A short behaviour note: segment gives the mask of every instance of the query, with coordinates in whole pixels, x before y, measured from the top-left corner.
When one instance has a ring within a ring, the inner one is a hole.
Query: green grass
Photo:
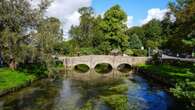
[[[34,80],[35,78],[35,76],[33,75],[28,75],[28,74],[16,71],[13,71],[7,68],[0,68],[0,91],[16,87],[26,83],[28,81]]]
[[[148,70],[147,71],[151,72],[151,74],[155,74],[161,77],[164,77],[175,82],[176,81],[181,81],[186,79],[195,80],[194,76],[195,74],[195,72],[193,68],[195,68],[194,66],[188,68],[180,67],[173,66],[169,65],[139,65],[139,69],[140,68],[144,70]]]

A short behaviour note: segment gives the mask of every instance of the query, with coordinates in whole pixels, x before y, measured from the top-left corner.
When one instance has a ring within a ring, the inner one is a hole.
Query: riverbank
[[[139,65],[139,72],[142,75],[146,77],[148,77],[149,80],[159,81],[161,83],[167,84],[169,88],[169,92],[173,94],[180,102],[185,103],[186,103],[187,108],[190,110],[194,107],[195,107],[195,69],[194,65],[193,65],[189,67],[180,67],[169,65],[164,64],[160,65],[153,65],[149,64],[147,65]]]
[[[139,69],[143,71],[147,72],[147,74],[149,74],[157,76],[163,81],[163,79],[171,85],[173,85],[178,82],[180,81],[184,81],[186,79],[194,80],[193,75],[194,77],[195,70],[192,68],[194,67],[184,68],[168,65],[151,65],[147,64],[149,65],[139,65]]]
[[[0,96],[7,94],[11,92],[13,92],[24,87],[28,85],[35,80],[36,80],[36,76],[35,75],[31,75],[27,73],[11,70],[8,68],[0,68]]]

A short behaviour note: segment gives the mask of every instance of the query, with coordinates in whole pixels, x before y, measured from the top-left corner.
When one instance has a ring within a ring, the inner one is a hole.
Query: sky
[[[127,13],[128,17],[127,27],[138,26],[140,26],[155,18],[156,19],[162,20],[166,12],[170,10],[166,8],[169,0],[54,0],[54,1],[49,8],[48,8],[46,13],[45,16],[50,17],[55,17],[59,18],[62,23],[62,27],[64,31],[64,37],[67,38],[68,38],[68,30],[69,32],[71,26],[74,25],[74,26],[79,24],[79,20],[80,14],[78,13],[78,9],[82,7],[93,7],[94,11],[95,9],[96,14],[102,14],[108,9],[114,5],[119,4],[123,10]],[[33,5],[36,5],[41,0],[32,0]]]
[[[140,25],[147,23],[147,22],[153,18],[162,19],[164,14],[168,11],[167,7],[169,0],[93,0],[92,3],[92,7],[95,9],[96,13],[100,13],[99,14],[103,13],[108,9],[114,5],[119,4],[122,8],[127,14],[129,18],[129,26]]]

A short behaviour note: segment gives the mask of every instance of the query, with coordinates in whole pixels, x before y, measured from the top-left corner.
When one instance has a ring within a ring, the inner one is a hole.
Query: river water
[[[29,87],[23,89],[19,91],[0,98],[0,110],[177,110],[181,109],[168,94],[168,93],[158,87],[154,87],[149,84],[140,76],[135,75],[130,78],[120,78],[107,81],[109,82],[99,81],[80,81],[71,79],[63,78],[59,78],[55,80],[46,79],[38,81],[33,84]]]

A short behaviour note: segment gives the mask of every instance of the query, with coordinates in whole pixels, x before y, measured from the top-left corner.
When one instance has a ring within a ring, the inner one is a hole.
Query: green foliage
[[[25,47],[26,49],[27,45],[21,43],[17,43],[22,39],[24,38],[19,34],[15,32],[13,32],[8,28],[7,28],[2,31],[0,33],[1,34],[0,39],[2,43],[0,43],[1,46],[0,46],[2,49],[0,50],[4,51],[2,53],[3,60],[4,58],[5,60],[4,62],[8,64],[11,63],[8,61],[12,58],[16,58],[14,59],[18,62],[23,62],[25,57],[23,57],[29,54],[27,53]]]
[[[63,52],[65,56],[66,55],[74,56],[79,50],[78,46],[75,40],[67,40],[69,41],[65,41],[61,43],[62,45],[61,44],[62,48],[61,47],[62,50],[62,54]]]
[[[93,48],[89,48],[91,47],[87,48],[80,48],[80,54],[83,55],[90,55],[98,53],[97,52],[97,50]]]
[[[111,65],[106,63],[104,63],[96,65],[95,70],[97,73],[102,73],[102,74],[110,72],[112,70],[112,66]]]
[[[89,71],[89,67],[87,65],[83,64],[80,64],[75,66],[75,70],[80,72],[84,73],[88,71]]]
[[[102,36],[101,34],[101,30],[100,32],[99,27],[98,21],[99,22],[101,21],[101,17],[94,18],[96,17],[93,16],[93,12],[94,13],[92,8],[90,7],[84,7],[79,9],[79,11],[80,15],[81,13],[80,22],[79,26],[72,26],[69,32],[71,38],[76,41],[79,47],[91,47],[98,46],[96,45],[100,43],[99,39],[100,40]]]
[[[190,110],[195,106],[195,101],[194,103],[195,97],[195,81],[194,72],[195,74],[194,66],[188,67],[179,67],[168,65],[140,65],[139,67],[144,70],[152,74],[161,78],[161,79],[165,79],[166,82],[172,84],[176,84],[175,87],[171,88],[170,91],[175,96],[183,103],[186,103],[184,104],[189,107],[186,107]]]
[[[10,31],[13,32],[19,33],[26,32],[24,31],[28,28],[34,27],[40,20],[43,16],[42,15],[43,13],[50,3],[50,0],[43,0],[39,6],[35,9],[31,8],[31,5],[29,1],[23,0],[11,0],[13,1],[7,0],[1,0],[0,3],[0,20],[1,22],[0,27],[0,31],[4,30],[4,29],[9,27]]]
[[[36,77],[33,75],[29,75],[29,74],[17,71],[13,71],[7,68],[0,68],[0,74],[1,72],[0,77],[0,91],[9,89],[20,86],[26,83],[28,82],[26,81],[30,81],[35,80]]]
[[[128,100],[127,96],[123,95],[111,95],[107,96],[103,96],[100,98],[114,110],[128,110]]]
[[[145,70],[147,70],[154,74],[156,74],[163,77],[168,78],[167,80],[167,82],[169,78],[170,80],[176,82],[174,81],[180,80],[178,81],[182,81],[186,79],[190,79],[193,78],[193,74],[194,72],[193,67],[191,68],[179,68],[174,66],[168,65],[142,65],[139,67]]]
[[[101,54],[109,54],[111,52],[112,48],[110,44],[110,42],[105,42],[107,41],[103,42],[98,46],[98,50],[100,50]]]
[[[159,53],[157,53],[153,55],[152,58],[152,63],[157,65],[161,63],[159,57]]]
[[[109,54],[110,51],[116,48],[120,49],[125,50],[128,45],[128,38],[125,34],[126,27],[125,23],[127,19],[127,15],[125,13],[120,7],[121,6],[117,5],[112,7],[104,14],[103,18],[100,16],[96,17],[93,15],[94,13],[92,8],[90,7],[85,7],[80,9],[79,11],[81,15],[80,20],[80,25],[78,26],[72,26],[70,31],[69,31],[71,39],[77,42],[77,47],[82,48],[97,48],[97,53],[95,54]]]
[[[176,88],[172,88],[171,87],[170,92],[174,94],[174,96],[176,96],[179,100],[187,105],[189,104],[191,106],[187,108],[191,110],[194,106],[195,108],[195,101],[194,103],[195,97],[195,81],[193,82],[191,82],[188,80],[185,81],[182,81],[177,83],[175,87]]]
[[[46,64],[42,63],[43,64],[39,63],[34,63],[36,64],[27,64],[29,65],[24,64],[20,64],[18,68],[18,70],[23,72],[26,73],[32,74],[37,76],[40,77],[45,77],[47,74],[47,69]]]
[[[161,40],[158,38],[161,38],[162,29],[161,26],[161,22],[155,19],[152,20],[143,26],[143,27],[145,30],[145,37],[146,35],[147,39],[151,39],[156,40],[156,39]]]
[[[132,49],[126,49],[124,52],[124,54],[131,56],[135,55],[134,54],[134,53]]]
[[[124,53],[130,56],[147,56],[147,50],[135,49],[128,49],[124,51]]]
[[[143,47],[142,41],[140,40],[138,35],[136,34],[131,35],[133,36],[129,36],[129,48],[134,49],[141,49],[141,47]]]
[[[109,91],[119,94],[124,94],[127,90],[128,92],[128,85],[126,84],[121,84],[116,86],[115,86],[108,89],[108,91]]]
[[[133,56],[147,56],[147,50],[136,49],[132,49],[133,53]]]
[[[55,47],[55,45],[59,43],[62,39],[62,34],[60,30],[60,21],[56,18],[52,18],[54,17],[46,19],[44,19],[38,26],[37,32],[38,31],[35,35],[36,39],[36,41],[32,43],[37,44],[37,47],[42,51],[45,53],[52,53],[54,52],[53,47]]]
[[[135,27],[137,26],[129,28],[126,32],[125,32],[127,36],[132,36],[134,34],[138,35],[140,40],[143,42],[141,43],[143,43],[145,39],[145,35],[144,30],[142,27]]]
[[[0,53],[2,58],[3,58],[5,65],[9,65],[11,69],[16,69],[17,66],[22,66],[18,68],[25,67],[22,65],[28,65],[33,67],[35,65],[41,65],[41,67],[36,70],[37,69],[30,70],[28,71],[33,71],[30,73],[44,73],[43,70],[47,70],[49,74],[51,74],[53,69],[53,64],[54,64],[52,56],[55,53],[54,48],[62,39],[62,33],[60,27],[61,24],[59,20],[55,18],[51,17],[52,18],[44,18],[44,12],[47,8],[49,5],[51,1],[49,0],[44,0],[39,4],[37,8],[32,8],[30,1],[22,0],[2,0],[0,3],[0,39]],[[27,69],[26,67],[22,69]],[[32,68],[27,68],[30,69]],[[37,72],[32,72],[35,71]]]
[[[119,48],[123,50],[123,51],[127,48],[128,44],[128,37],[129,36],[125,35],[126,27],[125,23],[127,20],[127,16],[125,12],[123,11],[119,5],[115,5],[105,12],[103,20],[101,23],[101,28],[104,34],[106,41],[110,42],[111,47],[111,51],[112,50],[116,48]]]
[[[80,110],[93,110],[93,108],[92,101],[90,99],[89,102],[88,100]]]
[[[146,43],[146,47],[153,49],[157,49],[160,45],[158,41],[151,40],[147,40]]]
[[[182,49],[185,53],[190,52],[192,52],[193,47],[195,46],[194,41],[194,35],[195,21],[194,23],[195,17],[195,1],[193,0],[176,0],[176,2],[171,2],[169,5],[170,10],[171,8],[171,12],[176,18],[176,20],[174,24],[174,28],[172,29],[173,33],[172,36],[174,37],[167,43],[169,43],[169,47],[166,47],[174,50],[178,50],[175,52],[182,53],[181,51]],[[178,44],[176,48],[174,45],[170,45],[171,43],[175,43],[179,42],[179,46]],[[178,42],[173,42],[173,41],[177,41]],[[177,40],[174,40],[175,39]]]

